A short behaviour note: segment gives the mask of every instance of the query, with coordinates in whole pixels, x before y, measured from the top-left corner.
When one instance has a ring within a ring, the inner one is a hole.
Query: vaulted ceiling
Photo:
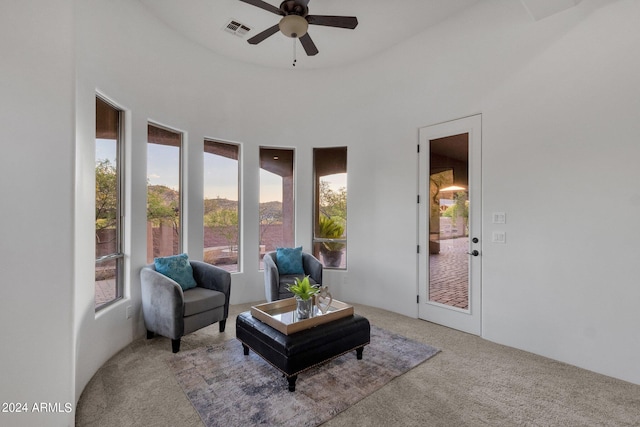
[[[298,41],[296,46],[297,68],[320,68],[342,66],[376,54],[419,33],[476,3],[479,0],[404,0],[400,2],[387,0],[310,0],[308,5],[310,15],[334,15],[357,16],[359,24],[355,30],[309,25],[309,33],[320,52],[312,57],[307,56]],[[218,54],[238,60],[271,67],[286,68],[292,67],[294,40],[279,32],[257,45],[250,45],[246,40],[279,22],[280,16],[238,0],[140,0],[151,13],[184,36]],[[227,32],[225,28],[232,19],[252,29],[243,37]],[[264,0],[277,8],[282,0]]]
[[[156,17],[185,37],[220,55],[242,61],[277,68],[291,68],[295,52],[297,68],[321,68],[343,66],[379,53],[475,5],[480,0],[404,0],[400,1],[382,0],[309,0],[309,15],[325,15],[356,16],[360,24],[353,30],[314,25],[309,26],[309,33],[320,53],[314,56],[307,56],[299,42],[278,32],[256,45],[248,44],[248,39],[278,23],[281,17],[268,11],[239,0],[138,0]],[[575,5],[582,0],[508,0],[520,3],[533,19],[540,19]],[[245,34],[239,35],[242,31],[233,33],[226,30],[231,20],[251,29]],[[275,8],[280,7],[281,0],[263,0]]]

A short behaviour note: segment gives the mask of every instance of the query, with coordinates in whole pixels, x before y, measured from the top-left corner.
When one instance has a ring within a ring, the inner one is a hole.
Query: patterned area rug
[[[244,356],[241,343],[234,339],[224,343],[178,354],[169,362],[170,368],[206,426],[239,426],[258,425],[281,426],[316,426],[328,420],[386,384],[393,379],[435,355],[439,350],[431,346],[417,342],[371,325],[371,343],[365,347],[362,360],[357,360],[354,351],[298,375],[295,392],[288,392],[287,378],[252,351],[248,356]]]

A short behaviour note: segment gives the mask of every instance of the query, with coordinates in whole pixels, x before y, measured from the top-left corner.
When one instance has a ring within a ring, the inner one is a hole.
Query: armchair
[[[179,284],[170,278],[156,271],[154,263],[143,267],[140,272],[142,296],[142,305],[144,318],[148,339],[157,334],[171,339],[173,353],[178,353],[182,336],[219,321],[219,331],[224,332],[228,315],[231,278],[230,273],[218,267],[200,261],[190,260],[189,262],[193,270],[193,277],[198,286],[184,291]]]
[[[295,283],[296,278],[301,279],[308,275],[311,284],[321,284],[323,267],[320,261],[312,255],[302,251],[302,261],[304,274],[288,274],[284,275],[279,273],[277,262],[276,251],[265,254],[263,258],[265,281],[265,293],[267,302],[293,297],[293,294],[287,290],[288,286]]]

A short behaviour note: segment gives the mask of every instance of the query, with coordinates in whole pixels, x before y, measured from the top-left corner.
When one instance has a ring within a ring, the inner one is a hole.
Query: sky
[[[204,197],[209,199],[220,198],[232,200],[238,200],[238,161],[211,154],[204,154]],[[163,185],[175,190],[179,189],[179,148],[157,144],[147,144],[147,176],[149,185]],[[282,178],[261,168],[260,173],[260,202],[277,201],[282,201]],[[108,159],[115,165],[115,145],[114,140],[96,139],[96,160]],[[347,185],[346,180],[346,174],[338,174],[330,176],[322,177],[336,190]]]

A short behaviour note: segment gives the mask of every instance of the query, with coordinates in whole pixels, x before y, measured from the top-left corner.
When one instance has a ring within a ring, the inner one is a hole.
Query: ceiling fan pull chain
[[[292,66],[295,67],[296,65],[297,60],[296,55],[296,44],[297,38],[292,38],[293,42],[293,62]]]

